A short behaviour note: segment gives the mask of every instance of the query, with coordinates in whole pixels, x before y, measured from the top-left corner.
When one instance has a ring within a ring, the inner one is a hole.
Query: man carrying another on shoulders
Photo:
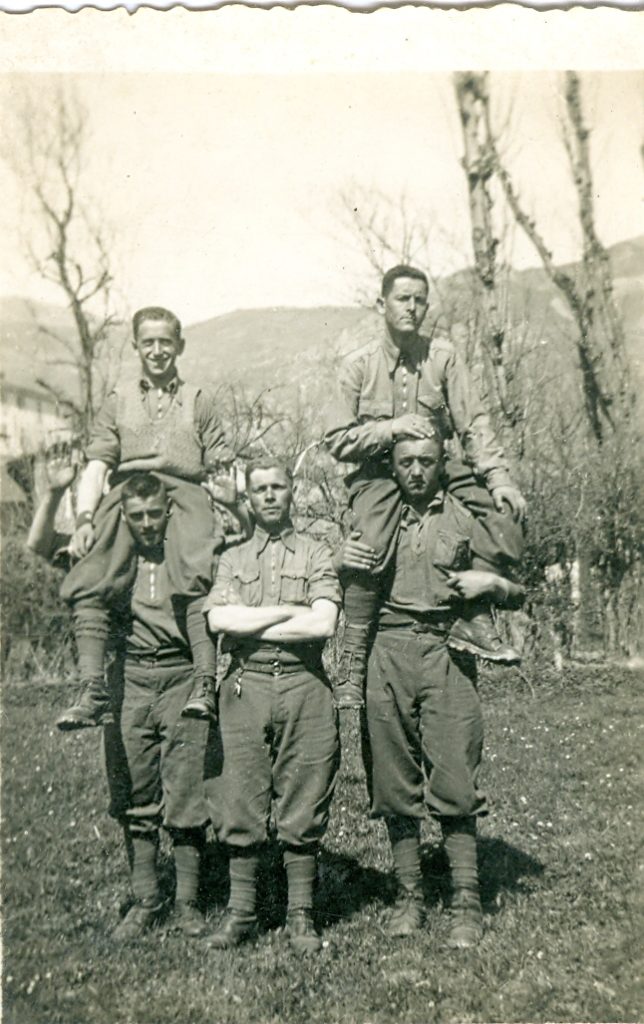
[[[477,786],[483,739],[483,727],[474,656],[449,647],[450,628],[469,601],[486,600],[515,606],[522,601],[523,588],[491,572],[470,570],[474,518],[461,502],[442,489],[443,443],[437,428],[425,439],[401,439],[395,443],[392,455],[394,477],[402,493],[403,507],[395,555],[384,582],[378,625],[368,664],[367,675],[364,750],[372,816],[386,818],[399,894],[388,926],[391,935],[409,935],[421,927],[424,919],[420,858],[420,821],[427,810],[440,823],[451,873],[452,889],[452,917],[449,944],[457,948],[475,945],[482,932],[476,849],[476,818],[487,812],[485,798]],[[339,555],[341,571],[369,570],[377,554],[353,535],[345,543]]]

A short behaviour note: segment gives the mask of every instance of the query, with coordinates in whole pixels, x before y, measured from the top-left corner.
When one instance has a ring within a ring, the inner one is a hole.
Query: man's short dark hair
[[[129,498],[139,498],[143,499],[151,497],[161,496],[165,501],[167,497],[167,490],[163,481],[157,475],[147,472],[137,472],[129,476],[123,485],[121,496],[121,503],[124,504]]]
[[[246,489],[248,490],[252,473],[258,470],[278,469],[284,473],[291,487],[293,483],[293,474],[291,469],[286,461],[277,457],[267,456],[265,457],[252,460],[246,465],[245,475]]]
[[[133,333],[135,340],[138,334],[138,330],[142,322],[148,320],[159,321],[164,321],[170,325],[175,336],[180,339],[182,335],[182,328],[180,320],[174,313],[167,309],[162,307],[151,306],[142,308],[135,312],[132,321]]]
[[[408,278],[422,281],[429,291],[429,282],[427,276],[422,270],[408,265],[400,264],[388,270],[384,275],[382,280],[381,293],[382,297],[386,298],[391,291],[396,280],[400,278]]]

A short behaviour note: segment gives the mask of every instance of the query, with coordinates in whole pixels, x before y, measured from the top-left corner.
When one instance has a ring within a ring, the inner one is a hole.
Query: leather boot
[[[452,948],[470,948],[477,945],[483,935],[482,910],[478,892],[467,889],[456,889],[453,895],[450,914],[451,918],[448,945]]]
[[[163,904],[154,899],[134,903],[125,916],[112,932],[112,940],[118,943],[126,943],[138,939],[156,923],[162,909]]]
[[[206,941],[206,945],[213,948],[222,949],[231,948],[239,945],[249,938],[255,931],[257,926],[257,920],[254,914],[250,915],[236,909],[227,907],[223,916],[216,929]]]
[[[337,710],[356,709],[363,708],[365,704],[364,695],[366,682],[368,637],[370,630],[369,626],[348,625],[345,629],[344,642],[338,665],[337,679],[334,689],[334,705]]]
[[[207,676],[197,676],[189,698],[181,712],[181,717],[204,719],[216,721],[217,717],[217,701],[216,682],[214,678]]]
[[[285,932],[294,951],[301,954],[317,952],[322,948],[322,941],[315,928],[312,912],[309,908],[296,908],[287,913]]]
[[[201,938],[206,934],[207,928],[204,916],[198,908],[192,903],[175,902],[175,904],[170,923],[173,930],[181,931],[185,935],[192,938]]]
[[[62,731],[70,731],[85,728],[96,727],[103,724],[111,724],[113,720],[110,695],[103,676],[82,681],[77,697],[74,703],[59,715],[56,721],[57,728]]]
[[[425,920],[425,912],[423,895],[420,890],[401,889],[395,903],[387,925],[387,932],[390,936],[402,937],[414,934],[422,928]]]
[[[448,636],[447,643],[449,647],[473,654],[485,660],[506,665],[518,665],[521,661],[520,655],[512,646],[505,644],[499,635],[489,606],[486,602],[474,601],[466,605],[462,616],[453,625]]]

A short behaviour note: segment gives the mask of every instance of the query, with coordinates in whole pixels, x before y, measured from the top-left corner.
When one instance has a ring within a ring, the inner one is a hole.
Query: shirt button
[[[405,401],[403,401],[402,406],[403,409],[406,409],[407,407],[407,402]]]

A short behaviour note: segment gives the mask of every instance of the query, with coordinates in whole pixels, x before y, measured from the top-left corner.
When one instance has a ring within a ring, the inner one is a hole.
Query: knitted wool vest
[[[139,380],[133,379],[116,386],[117,402],[116,423],[121,447],[120,472],[129,472],[137,470],[166,472],[170,475],[190,480],[200,480],[204,478],[203,447],[195,426],[195,405],[197,396],[201,389],[196,385],[181,383],[177,394],[163,417],[157,420],[152,419],[142,398]]]

